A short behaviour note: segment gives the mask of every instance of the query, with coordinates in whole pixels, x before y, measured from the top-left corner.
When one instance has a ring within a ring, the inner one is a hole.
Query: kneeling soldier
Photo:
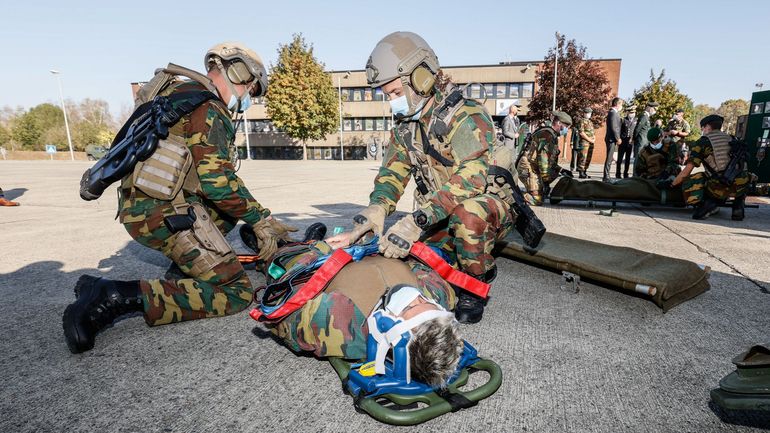
[[[253,288],[242,266],[224,236],[241,220],[252,226],[260,244],[260,256],[267,257],[274,253],[279,240],[288,238],[288,232],[296,230],[272,218],[269,211],[255,200],[236,173],[229,155],[235,132],[231,120],[231,111],[244,112],[253,98],[264,95],[267,88],[267,74],[259,55],[238,43],[225,43],[213,47],[205,55],[206,75],[171,64],[162,70],[137,93],[137,104],[152,100],[156,95],[178,98],[210,92],[209,99],[172,126],[168,138],[161,141],[148,159],[137,164],[131,173],[124,178],[119,189],[119,217],[129,234],[142,245],[160,251],[174,262],[164,280],[116,281],[85,275],[79,279],[75,288],[77,300],[66,308],[63,317],[64,335],[73,354],[93,348],[96,333],[124,314],[142,312],[148,325],[153,326],[189,320],[233,314],[246,308],[252,302]]]
[[[734,138],[721,131],[724,118],[717,115],[710,115],[703,118],[700,123],[703,136],[690,148],[690,155],[685,167],[671,184],[673,186],[682,185],[687,204],[697,206],[692,219],[705,219],[718,212],[719,206],[732,195],[736,198],[733,203],[732,220],[740,220],[744,219],[744,204],[750,181],[750,177],[744,163],[739,169],[736,176],[727,183],[721,178],[730,163],[731,142]],[[703,165],[707,169],[703,172],[691,174],[692,170]]]
[[[410,178],[414,177],[416,184],[416,211],[396,222],[380,240],[380,251],[387,257],[401,258],[408,254],[412,244],[419,239],[442,250],[460,270],[488,283],[495,279],[496,269],[492,252],[495,242],[505,237],[515,219],[511,204],[490,191],[488,180],[495,135],[492,119],[481,104],[465,98],[462,91],[440,72],[436,54],[420,36],[409,32],[396,32],[385,37],[375,46],[366,66],[368,84],[373,88],[381,87],[388,99],[397,122],[391,133],[389,145],[369,198],[369,206],[354,218],[356,234],[361,235],[370,229],[382,235],[385,217],[393,212]],[[462,292],[456,310],[459,322],[474,323],[482,319],[484,300]]]

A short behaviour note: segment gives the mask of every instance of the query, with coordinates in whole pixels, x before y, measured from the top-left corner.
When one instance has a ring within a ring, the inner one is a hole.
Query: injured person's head
[[[440,304],[425,297],[419,289],[406,285],[399,285],[388,291],[369,317],[369,331],[377,345],[376,369],[383,368],[387,352],[392,348],[395,367],[406,361],[407,381],[412,378],[436,388],[444,387],[455,372],[465,344],[459,333],[458,324],[453,313],[446,311]]]

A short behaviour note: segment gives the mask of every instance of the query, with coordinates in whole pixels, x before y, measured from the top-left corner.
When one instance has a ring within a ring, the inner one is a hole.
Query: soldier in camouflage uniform
[[[676,160],[676,153],[671,146],[663,143],[662,131],[658,128],[652,128],[647,131],[645,139],[648,143],[642,147],[635,161],[634,171],[637,177],[653,180],[664,180],[676,175],[680,172],[680,168]]]
[[[435,302],[446,310],[451,311],[457,300],[454,289],[434,271],[425,265],[413,259],[399,260],[375,255],[348,264],[337,273],[324,290],[297,310],[276,321],[265,321],[265,326],[294,352],[311,352],[318,357],[338,357],[358,361],[365,360],[367,353],[368,326],[367,319],[385,294],[400,286],[416,287],[425,299]],[[421,325],[413,330],[415,338],[410,344],[410,354],[421,352],[417,345],[432,346],[433,362],[456,364],[457,346],[463,343],[457,331],[456,321],[452,320],[447,323],[438,323],[431,326]],[[432,304],[414,306],[403,313],[402,318],[409,319]],[[412,372],[430,370],[434,367],[420,368],[420,361],[412,357]],[[323,252],[331,252],[331,248],[324,242],[317,242],[313,246]],[[431,334],[435,336],[449,336],[448,339],[433,340],[427,337]],[[426,383],[436,382],[429,377],[416,377]],[[345,244],[349,244],[349,232],[340,236],[348,239]],[[431,328],[438,333],[422,332]]]
[[[554,111],[550,126],[541,127],[532,134],[531,140],[527,148],[523,149],[523,153],[516,168],[520,179],[526,189],[525,198],[529,204],[538,206],[543,204],[543,198],[548,195],[546,190],[552,181],[561,175],[572,177],[572,173],[568,170],[562,168],[558,165],[559,153],[558,138],[565,135],[572,122],[571,116],[560,111]]]
[[[576,124],[576,132],[579,136],[578,155],[577,170],[581,179],[590,178],[587,173],[592,157],[595,140],[595,136],[593,123],[591,120],[592,110],[589,106],[583,109],[583,116]]]
[[[495,139],[492,119],[480,103],[464,98],[463,93],[440,72],[438,60],[430,46],[418,35],[408,32],[397,32],[384,37],[373,50],[366,67],[368,83],[373,88],[380,87],[388,97],[397,123],[391,132],[390,143],[369,198],[369,206],[354,218],[358,236],[372,229],[381,234],[385,216],[393,212],[410,178],[414,176],[417,187],[415,201],[416,211],[396,222],[380,240],[380,250],[387,257],[405,257],[414,241],[419,239],[444,251],[451,262],[467,273],[488,282],[494,279],[496,269],[492,252],[495,243],[508,233],[515,218],[510,203],[488,190],[490,154],[494,147]],[[484,305],[481,299],[462,292],[456,311],[458,320],[466,324],[481,321]]]
[[[689,154],[689,150],[685,142],[685,138],[691,133],[691,127],[688,122],[684,119],[684,109],[678,109],[672,119],[668,123],[664,130],[667,137],[665,140],[671,142],[676,150],[679,163],[681,164],[685,164]]]
[[[730,143],[732,137],[720,130],[723,123],[723,117],[716,115],[710,115],[703,118],[700,123],[703,136],[692,146],[690,157],[685,167],[679,175],[671,182],[670,186],[682,185],[687,204],[696,206],[692,219],[705,219],[718,212],[719,205],[725,202],[730,196],[734,196],[732,220],[742,220],[744,216],[744,201],[749,188],[750,175],[746,169],[739,173],[729,186],[722,182],[715,176],[723,172],[729,159]],[[706,166],[706,172],[691,174],[692,170],[702,165]]]
[[[162,141],[148,161],[157,160],[174,162],[175,153],[189,153],[190,167],[183,177],[184,185],[170,201],[156,198],[149,193],[152,183],[138,181],[139,164],[121,183],[119,198],[119,217],[129,234],[142,245],[162,252],[174,261],[165,279],[135,281],[114,281],[85,275],[80,278],[75,289],[78,299],[64,311],[63,324],[68,345],[73,354],[92,349],[96,333],[122,315],[141,311],[148,325],[153,326],[189,320],[233,314],[246,308],[252,300],[253,289],[245,272],[224,236],[241,220],[252,226],[262,248],[260,254],[264,257],[273,253],[278,240],[287,238],[287,233],[295,230],[271,218],[269,210],[257,203],[236,173],[229,156],[235,132],[231,120],[231,111],[244,112],[253,97],[264,95],[267,87],[267,74],[258,55],[236,42],[216,45],[206,55],[207,76],[185,69],[185,76],[197,78],[188,80],[162,77],[159,83],[154,79],[145,86],[157,85],[160,96],[182,95],[186,92],[211,91],[211,98],[170,128],[170,140],[178,140],[178,148]],[[179,215],[190,215],[193,227],[172,234],[164,219]]]

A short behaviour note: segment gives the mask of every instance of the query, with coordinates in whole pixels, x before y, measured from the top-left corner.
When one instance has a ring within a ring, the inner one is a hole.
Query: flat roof
[[[471,68],[517,66],[523,66],[530,64],[544,63],[546,61],[542,59],[541,60],[521,61],[502,62],[495,64],[482,64],[460,65],[455,65],[441,66],[442,69],[459,68]],[[361,72],[365,72],[365,69],[344,69],[342,70],[331,70],[326,72],[332,73]],[[585,59],[588,61],[604,62],[611,61],[622,61],[622,58],[610,58],[606,59],[600,58],[598,59]]]

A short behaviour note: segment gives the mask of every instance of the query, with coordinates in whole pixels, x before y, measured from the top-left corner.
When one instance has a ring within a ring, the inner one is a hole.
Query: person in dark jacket
[[[619,113],[623,107],[623,99],[616,97],[612,99],[611,106],[606,118],[606,133],[605,138],[606,150],[607,150],[603,173],[603,182],[610,182],[610,172],[613,158],[617,145],[620,141],[621,133],[621,121]]]

